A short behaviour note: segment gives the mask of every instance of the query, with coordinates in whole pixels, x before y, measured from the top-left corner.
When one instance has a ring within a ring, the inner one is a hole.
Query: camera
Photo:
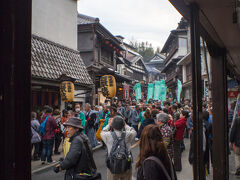
[[[60,166],[56,167],[54,167],[53,170],[55,173],[59,173],[60,169]]]

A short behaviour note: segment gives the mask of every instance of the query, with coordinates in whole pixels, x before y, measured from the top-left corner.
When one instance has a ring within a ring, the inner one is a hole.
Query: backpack
[[[119,139],[114,131],[111,134],[113,138],[113,143],[111,151],[108,157],[107,158],[106,163],[108,168],[111,172],[113,174],[120,174],[125,172],[129,169],[131,168],[132,158],[132,156],[130,152],[128,152],[126,145],[125,139],[126,133],[124,132],[122,132],[122,134],[120,138]]]
[[[44,121],[44,122],[41,123],[39,128],[39,132],[43,135],[45,135],[46,131],[45,133],[45,128],[47,120],[49,116],[47,116]]]

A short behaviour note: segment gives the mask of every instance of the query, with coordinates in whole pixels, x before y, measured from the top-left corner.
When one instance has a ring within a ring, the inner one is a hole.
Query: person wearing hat
[[[169,119],[169,118],[168,114],[164,113],[159,113],[156,118],[155,122],[159,127],[163,137],[163,140],[167,148],[168,152],[169,155],[172,160],[173,157],[173,134],[172,129],[169,125],[168,123]]]
[[[72,180],[74,179],[72,178],[78,174],[86,174],[91,176],[92,175],[96,173],[96,167],[95,163],[93,159],[91,147],[89,141],[87,137],[82,131],[84,129],[79,118],[73,117],[74,118],[69,118],[69,120],[64,123],[64,127],[65,125],[67,129],[67,134],[68,138],[70,138],[69,142],[71,143],[69,151],[66,156],[64,160],[59,163],[56,167],[61,171],[62,170],[66,170],[65,175],[65,180]]]
[[[107,147],[107,151],[109,155],[110,154],[113,144],[114,140],[112,136],[112,130],[115,132],[117,137],[119,138],[121,137],[123,132],[125,133],[125,141],[127,150],[129,153],[131,148],[130,148],[132,143],[133,143],[137,133],[136,132],[133,128],[127,125],[124,120],[121,116],[116,116],[115,118],[111,119],[109,119],[109,122],[107,126],[102,130],[101,135],[102,140],[103,140]],[[107,180],[117,180],[121,179],[126,180],[131,179],[132,175],[132,168],[129,169],[125,172],[121,174],[112,174],[108,168],[107,169]]]

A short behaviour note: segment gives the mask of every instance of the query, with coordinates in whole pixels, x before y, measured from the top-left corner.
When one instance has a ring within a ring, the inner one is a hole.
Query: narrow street
[[[189,141],[189,140],[190,139],[185,139],[186,150],[183,152],[182,157],[182,164],[183,168],[182,172],[178,173],[177,174],[179,180],[192,180],[192,168],[188,162]],[[102,175],[102,180],[106,180],[106,167],[105,162],[106,152],[102,148],[97,150],[94,153],[94,157],[98,170]],[[48,180],[63,180],[64,178],[64,172],[61,172],[57,174],[54,172],[53,172],[52,168],[50,169],[48,169],[39,173],[34,174],[32,177],[33,180],[43,180],[41,179]],[[137,158],[139,150],[138,146],[137,146],[131,150],[134,158],[134,162],[133,164],[135,165]],[[136,180],[136,174],[135,167],[133,167],[133,176],[132,180]]]
[[[104,149],[100,148],[94,152],[94,157],[98,170],[98,172],[100,172],[102,176],[102,180],[106,180],[106,166],[105,162],[106,152]],[[43,180],[41,179],[48,180],[63,180],[64,178],[64,172],[61,172],[57,174],[54,172],[53,171],[52,167],[51,169],[47,169],[46,171],[43,171],[39,173],[34,174],[32,177],[33,180]],[[136,147],[132,149],[132,153],[134,158],[134,163],[135,165],[136,161],[138,153],[138,146],[136,146]],[[135,167],[133,167],[133,175],[135,178],[136,173],[135,172]],[[133,179],[134,180],[134,177]]]

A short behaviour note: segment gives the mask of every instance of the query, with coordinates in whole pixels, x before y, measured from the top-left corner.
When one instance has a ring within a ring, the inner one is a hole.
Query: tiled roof
[[[96,18],[81,14],[78,14],[77,23],[78,24],[92,24],[98,22],[99,22],[99,18]]]
[[[32,76],[35,77],[51,80],[57,80],[64,74],[77,80],[74,82],[78,84],[88,85],[93,84],[92,80],[89,75],[84,64],[79,52],[60,45],[42,38],[32,35],[32,50],[31,52],[32,56],[31,60],[32,64]]]
[[[153,73],[160,74],[161,72],[157,69],[154,67],[153,67],[146,65],[147,70],[149,73]]]

